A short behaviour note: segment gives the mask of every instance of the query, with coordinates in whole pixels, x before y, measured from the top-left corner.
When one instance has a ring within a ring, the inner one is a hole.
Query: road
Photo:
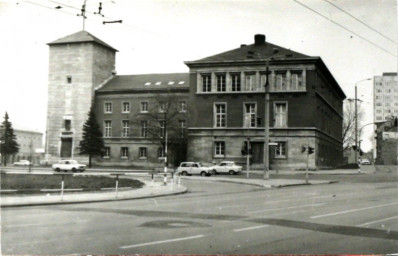
[[[332,184],[304,186],[267,190],[257,187],[239,184],[192,181],[182,181],[190,189],[189,193],[182,195],[148,199],[82,204],[60,205],[33,207],[7,208],[2,209],[2,254],[45,254],[49,255],[62,254],[248,254],[382,254],[398,252],[398,208],[397,171],[387,170],[365,175],[348,175],[339,177],[340,182]]]

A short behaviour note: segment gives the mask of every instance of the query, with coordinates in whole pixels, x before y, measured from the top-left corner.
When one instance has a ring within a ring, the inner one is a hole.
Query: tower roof
[[[64,37],[51,42],[47,44],[50,45],[65,44],[74,43],[91,42],[99,44],[117,52],[118,50],[114,48],[108,44],[86,31],[83,30],[78,32]]]

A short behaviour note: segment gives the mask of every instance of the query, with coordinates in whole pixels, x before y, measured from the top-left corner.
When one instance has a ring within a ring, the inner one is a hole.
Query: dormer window
[[[156,82],[155,85],[161,85],[161,82]]]
[[[143,85],[147,86],[151,85],[151,82],[147,82]]]
[[[172,85],[176,82],[173,81],[171,81],[167,83],[169,84],[167,85]]]
[[[179,81],[178,84],[180,85],[185,84],[185,81]]]

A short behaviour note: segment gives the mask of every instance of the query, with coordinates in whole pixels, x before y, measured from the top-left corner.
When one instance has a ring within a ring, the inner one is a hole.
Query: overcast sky
[[[116,57],[116,69],[119,74],[189,72],[183,62],[202,58],[236,48],[243,44],[252,44],[254,34],[266,34],[266,41],[312,56],[320,56],[336,79],[348,98],[354,98],[354,84],[360,80],[379,75],[385,72],[397,72],[397,0],[391,0],[210,0],[143,0],[137,1],[125,0],[103,1],[102,16],[92,14],[98,11],[99,0],[87,0],[87,17],[85,25],[86,30],[119,50]],[[0,113],[2,122],[5,111],[9,113],[10,119],[15,127],[45,132],[46,120],[48,66],[48,43],[65,36],[82,30],[82,18],[78,16],[84,0],[57,1],[45,0],[0,0],[1,55],[0,60]],[[362,106],[367,113],[362,124],[373,122],[373,81],[366,81],[358,84],[358,95],[363,101]],[[371,149],[370,139],[373,126],[366,126],[363,145],[365,150]],[[335,5],[376,30],[371,29],[335,7]],[[123,20],[122,24],[117,23],[103,25],[101,21]],[[297,2],[299,2],[314,10],[310,10]]]

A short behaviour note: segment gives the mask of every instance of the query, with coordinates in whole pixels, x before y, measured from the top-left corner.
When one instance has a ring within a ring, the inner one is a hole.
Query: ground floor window
[[[121,158],[128,158],[128,147],[121,147]]]
[[[103,158],[110,158],[110,147],[105,147],[104,150]]]
[[[165,156],[165,152],[163,147],[159,147],[158,150],[158,158],[166,157]]]
[[[139,158],[142,159],[146,159],[147,157],[147,148],[145,147],[140,147],[139,150]]]
[[[223,141],[216,141],[214,145],[215,149],[214,151],[215,153],[215,157],[224,157],[225,155],[225,142]]]
[[[275,158],[285,158],[287,157],[286,146],[286,142],[277,142],[277,145],[275,147]]]

